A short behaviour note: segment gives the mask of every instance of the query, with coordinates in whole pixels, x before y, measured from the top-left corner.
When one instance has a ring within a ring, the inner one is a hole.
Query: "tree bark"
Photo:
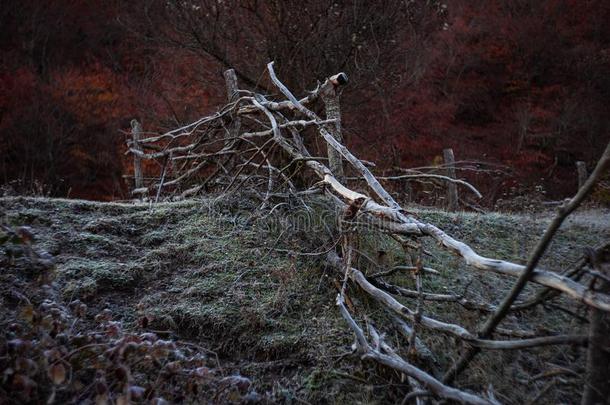
[[[325,106],[326,119],[333,119],[337,121],[327,124],[327,130],[339,143],[343,143],[341,128],[341,119],[339,99],[336,86],[331,81],[327,81],[321,92],[321,96]],[[343,169],[342,154],[329,145],[328,150],[329,167],[331,171],[340,182],[344,184],[345,178]]]
[[[590,308],[590,320],[589,343],[587,355],[587,366],[585,387],[582,399],[582,405],[610,404],[610,313],[594,308]],[[605,249],[599,250],[595,252],[590,256],[595,269],[601,276],[598,281],[599,284],[598,291],[604,293],[610,293],[610,283],[602,277],[610,278],[610,247],[606,246]]]
[[[224,72],[224,76],[226,84],[227,92],[227,98],[229,103],[233,102],[237,100],[239,96],[238,87],[237,76],[234,69],[229,69]],[[241,121],[238,114],[232,114],[232,121],[229,128],[230,137],[238,137],[241,125]],[[233,141],[230,139],[224,142],[226,147]]]

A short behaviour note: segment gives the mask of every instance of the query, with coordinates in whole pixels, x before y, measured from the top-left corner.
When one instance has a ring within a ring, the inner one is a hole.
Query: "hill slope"
[[[352,337],[334,305],[336,276],[323,266],[323,253],[333,242],[333,213],[323,200],[312,200],[309,209],[296,209],[268,216],[252,215],[257,205],[247,200],[210,199],[177,203],[143,204],[97,203],[84,201],[34,198],[1,198],[0,211],[4,224],[31,226],[36,237],[36,245],[56,256],[56,280],[51,287],[66,304],[78,298],[89,305],[92,314],[110,308],[126,329],[150,331],[210,348],[219,355],[225,371],[251,377],[261,400],[288,402],[387,402],[400,400],[408,389],[395,374],[348,355]],[[481,392],[491,380],[499,400],[515,404],[541,391],[547,381],[530,378],[555,366],[582,369],[584,350],[559,348],[514,352],[488,352],[458,382],[460,386]],[[491,214],[487,215],[417,211],[421,217],[436,224],[490,256],[522,262],[549,218]],[[497,303],[511,282],[491,274],[475,273],[465,268],[461,261],[429,243],[426,264],[442,273],[424,280],[427,292],[455,292]],[[583,250],[610,238],[607,224],[576,216],[559,234],[543,264],[554,269],[565,269],[579,258]],[[540,307],[534,311],[509,317],[503,326],[524,330],[573,331],[583,333],[587,325],[561,312],[548,313]],[[361,238],[359,268],[375,272],[374,260],[384,267],[401,263],[400,250],[387,238],[372,231]],[[461,345],[448,337],[424,333],[420,336],[436,355],[436,364],[425,367],[445,369],[461,350]],[[460,321],[473,331],[483,315],[450,303],[430,303],[424,309],[440,319]],[[579,396],[582,379],[571,376],[543,395],[544,401],[574,402]],[[372,302],[360,301],[355,291],[353,297],[374,321],[385,317]],[[412,284],[408,276],[394,275],[388,280]],[[11,319],[9,310],[1,318],[3,328]],[[16,309],[4,293],[3,306]],[[573,307],[573,303],[554,300],[565,307]],[[397,382],[395,386],[387,387],[388,380]]]

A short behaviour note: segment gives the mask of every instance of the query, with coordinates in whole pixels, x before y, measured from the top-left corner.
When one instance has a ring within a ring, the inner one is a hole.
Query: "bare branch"
[[[445,385],[433,377],[422,370],[410,364],[391,351],[392,355],[383,354],[369,345],[362,329],[358,326],[345,307],[343,298],[339,294],[337,297],[337,305],[341,314],[348,324],[356,336],[358,352],[365,358],[372,359],[387,366],[400,371],[414,378],[420,382],[428,389],[435,394],[440,397],[457,401],[461,403],[474,404],[493,404],[493,402],[474,395]]]
[[[532,253],[527,265],[510,291],[499,306],[495,313],[489,318],[483,327],[479,335],[483,338],[490,336],[493,332],[495,328],[509,312],[511,307],[527,283],[534,275],[535,269],[557,231],[567,216],[577,208],[591,191],[598,180],[605,172],[610,165],[610,142],[606,148],[595,169],[585,184],[581,187],[576,195],[564,205],[560,207],[556,216],[547,229]],[[462,356],[454,366],[446,374],[444,378],[444,382],[450,382],[464,369],[480,350],[476,348],[472,348],[462,355]],[[592,293],[589,290],[584,292]]]
[[[458,184],[466,187],[472,191],[478,198],[482,198],[482,194],[472,185],[464,180],[456,179],[446,176],[434,174],[412,174],[408,175],[402,175],[394,176],[378,177],[378,179],[383,180],[396,180],[411,179],[416,180],[422,178],[429,178],[438,179],[447,182]]]

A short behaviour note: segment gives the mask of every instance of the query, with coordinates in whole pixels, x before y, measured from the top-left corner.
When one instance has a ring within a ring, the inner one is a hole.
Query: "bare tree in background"
[[[162,16],[168,23],[169,29],[162,34],[164,38],[199,53],[213,57],[224,65],[234,67],[241,79],[250,84],[259,83],[261,69],[269,58],[284,66],[283,73],[287,74],[290,85],[303,86],[311,85],[311,77],[324,78],[339,70],[348,70],[353,80],[363,79],[370,80],[391,69],[404,68],[404,57],[408,51],[409,37],[425,35],[438,29],[442,23],[445,10],[439,1],[411,2],[399,0],[338,2],[321,0],[249,1],[219,2],[214,0],[152,2],[161,6]]]
[[[448,10],[440,1],[419,2],[396,0],[373,2],[361,0],[342,2],[324,0],[242,1],[220,2],[215,0],[169,1],[148,0],[142,8],[135,10],[138,30],[151,40],[190,51],[204,59],[217,63],[219,72],[232,68],[240,81],[251,87],[273,91],[266,77],[260,74],[268,60],[275,60],[281,68],[279,72],[289,86],[297,88],[315,88],[315,81],[340,71],[347,71],[354,86],[347,92],[359,92],[349,96],[350,103],[343,106],[349,110],[349,104],[360,107],[366,99],[380,94],[370,93],[373,88],[382,89],[384,94],[418,74],[421,67],[416,61],[420,59],[415,53],[426,38],[441,29]],[[359,86],[368,83],[384,83],[383,86]]]

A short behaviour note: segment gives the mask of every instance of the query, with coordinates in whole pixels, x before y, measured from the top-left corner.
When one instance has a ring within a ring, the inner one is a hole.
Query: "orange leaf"
[[[48,375],[55,385],[59,385],[63,383],[65,381],[66,377],[66,371],[65,367],[61,364],[58,364],[51,366],[48,371]]]

